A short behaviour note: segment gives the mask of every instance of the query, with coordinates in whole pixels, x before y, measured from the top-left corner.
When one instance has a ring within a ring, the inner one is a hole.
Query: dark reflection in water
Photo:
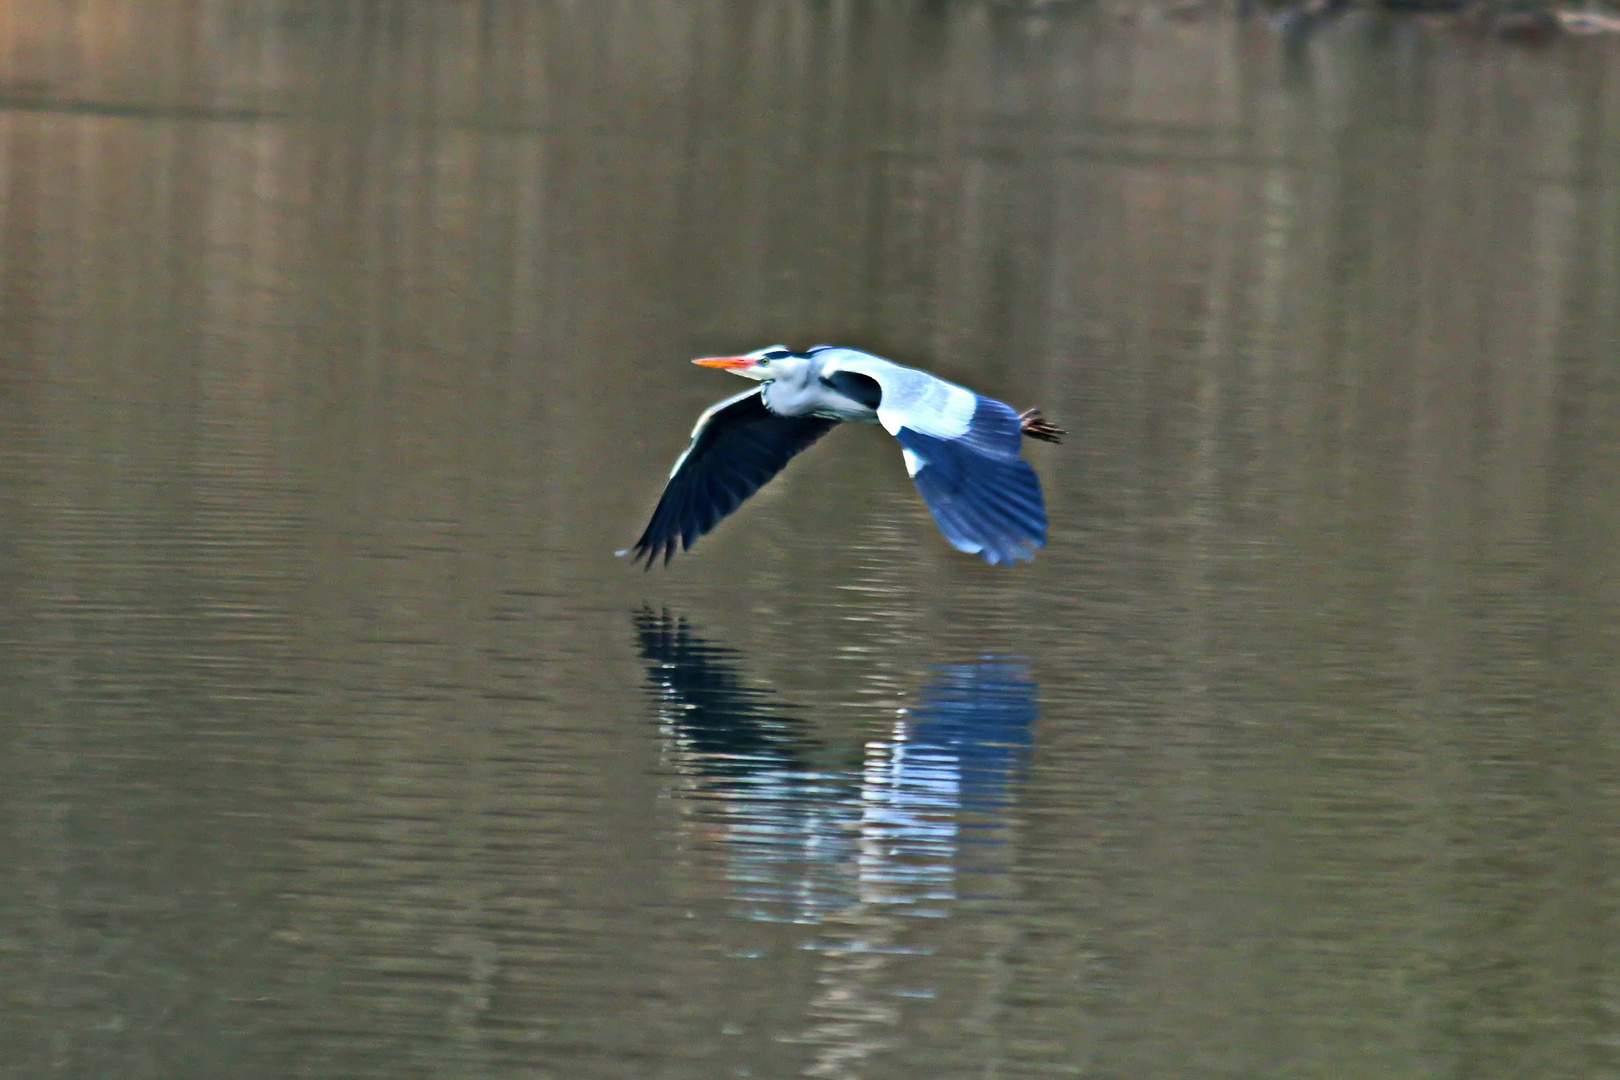
[[[1011,783],[1028,749],[1038,704],[1026,661],[998,658],[934,667],[911,708],[901,710],[884,738],[867,741],[856,763],[839,765],[839,752],[818,743],[791,709],[745,681],[737,654],[694,633],[685,618],[645,611],[635,620],[670,764],[687,782],[678,789],[684,815],[697,833],[716,835],[723,852],[728,893],[748,917],[812,922],[856,903],[920,905],[912,914],[943,914],[940,902],[954,900],[972,874],[1003,865],[987,849],[1005,843]]]

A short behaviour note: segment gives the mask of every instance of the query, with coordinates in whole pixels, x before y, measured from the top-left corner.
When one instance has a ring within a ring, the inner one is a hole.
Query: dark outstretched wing
[[[759,387],[716,404],[703,414],[693,431],[692,442],[674,466],[669,481],[641,538],[628,550],[634,559],[645,560],[648,567],[661,558],[667,564],[677,550],[685,550],[774,476],[793,458],[839,422],[830,418],[777,416],[764,406]]]
[[[1032,467],[1020,458],[1021,432],[1018,414],[1002,402],[979,395],[967,430],[957,437],[941,437],[901,425],[895,433],[905,455],[906,466],[942,533],[956,549],[980,555],[992,564],[1031,559],[1046,540],[1047,520],[1039,481]]]

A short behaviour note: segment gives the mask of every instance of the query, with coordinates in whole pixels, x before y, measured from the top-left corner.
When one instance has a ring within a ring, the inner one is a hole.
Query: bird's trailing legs
[[[1045,420],[1039,408],[1030,408],[1019,414],[1021,430],[1024,435],[1038,440],[1054,443],[1061,443],[1065,430]]]

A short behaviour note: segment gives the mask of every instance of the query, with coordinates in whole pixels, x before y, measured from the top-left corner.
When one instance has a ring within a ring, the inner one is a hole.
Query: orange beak
[[[719,356],[694,359],[692,363],[701,366],[729,370],[733,370],[750,367],[757,361],[745,356]]]

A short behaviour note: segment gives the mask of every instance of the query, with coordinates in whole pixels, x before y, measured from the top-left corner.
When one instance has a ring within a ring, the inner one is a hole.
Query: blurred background
[[[0,9],[0,1076],[13,1077],[951,1078],[956,1077],[1620,1077],[1620,540],[1620,42],[1596,7],[1295,5],[669,0],[368,2],[21,0]],[[666,572],[613,558],[639,531],[698,411],[740,386],[686,359],[780,342],[856,344],[1047,413],[1071,438],[1031,449],[1052,514],[1051,542],[1031,566],[992,568],[946,547],[878,429],[836,431]]]

